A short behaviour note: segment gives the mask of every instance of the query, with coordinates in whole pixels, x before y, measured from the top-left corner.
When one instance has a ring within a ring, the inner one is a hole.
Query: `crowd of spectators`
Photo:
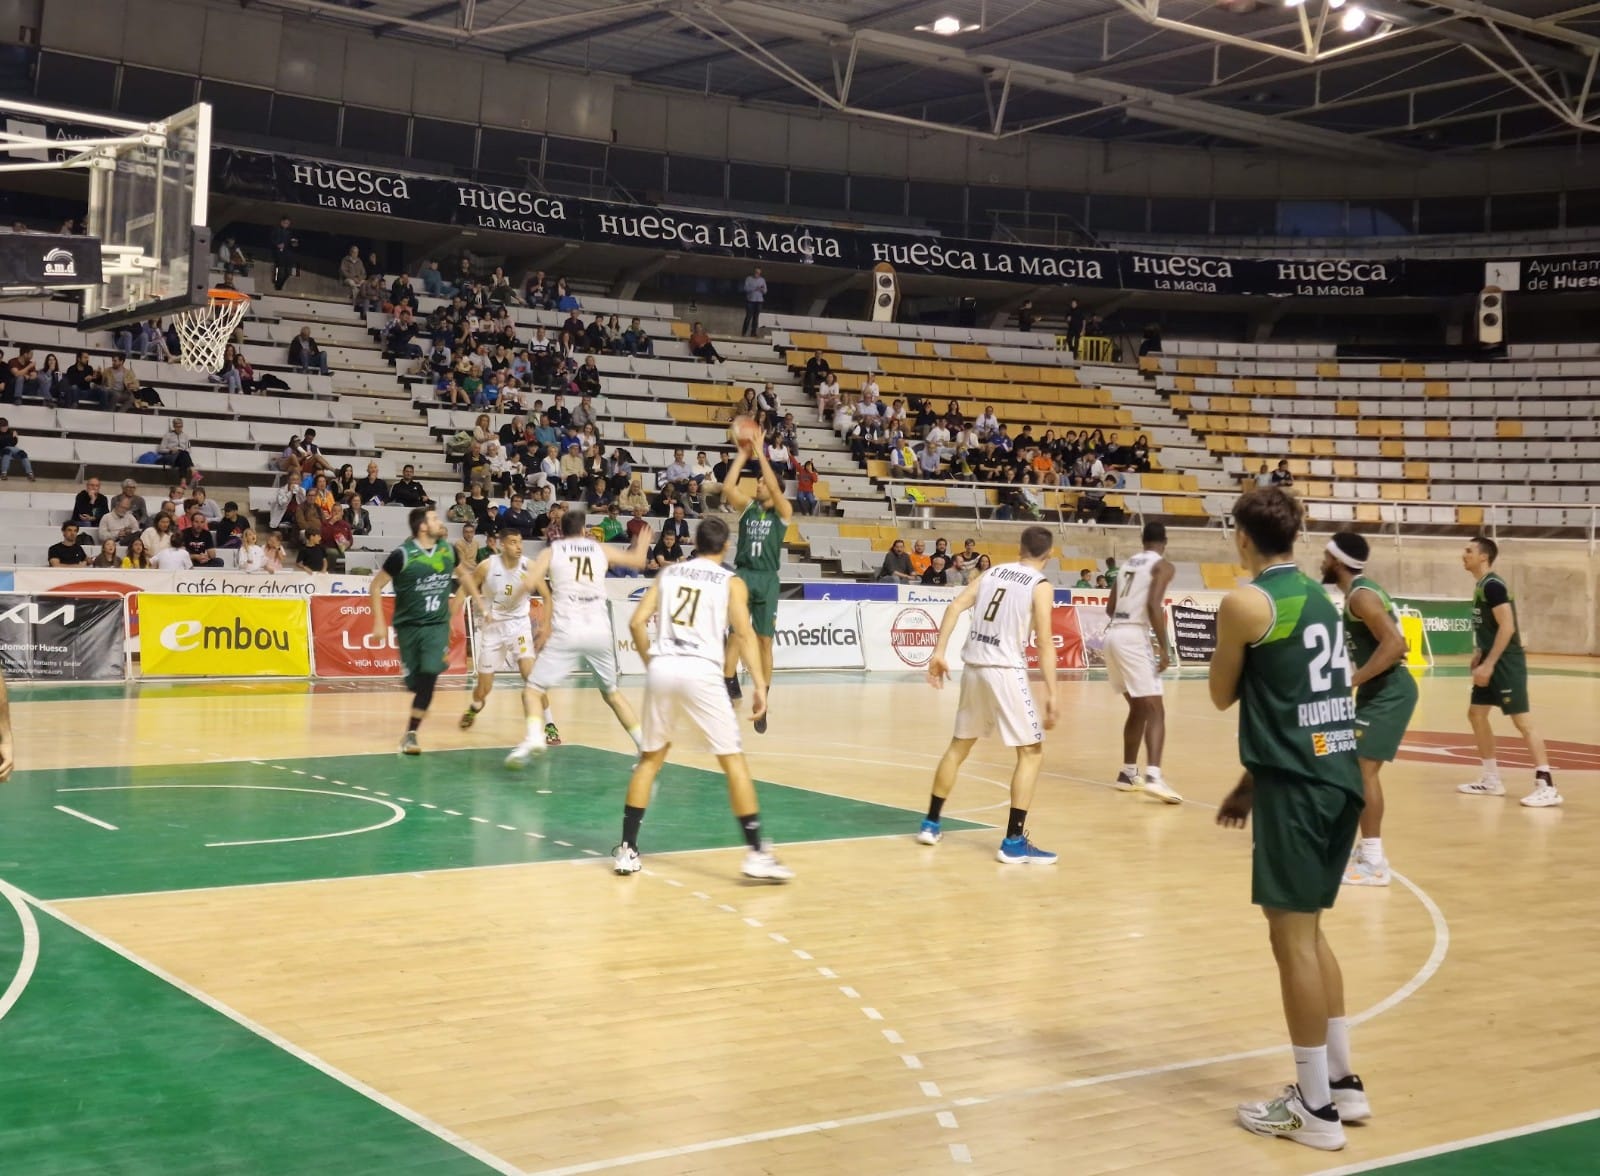
[[[51,407],[74,408],[95,406],[114,411],[152,411],[162,403],[156,391],[140,381],[127,354],[120,352],[111,356],[103,367],[96,367],[87,351],[80,351],[72,364],[63,369],[54,352],[45,356],[42,364],[37,363],[32,347],[22,346],[9,360],[0,352],[6,376],[0,400],[19,405],[33,400]]]
[[[104,494],[100,478],[90,475],[76,495],[68,519],[61,525],[62,540],[50,547],[45,558],[49,566],[154,567],[169,570],[224,566],[218,550],[240,547],[249,525],[236,502],[228,501],[219,507],[198,484],[174,484],[152,510],[134,478],[125,479],[114,498]]]
[[[978,551],[975,540],[967,538],[959,550],[952,551],[946,538],[936,538],[932,552],[928,552],[925,540],[915,539],[909,552],[904,540],[896,539],[886,553],[878,574],[880,582],[911,584],[933,587],[960,586],[990,568],[990,556]]]

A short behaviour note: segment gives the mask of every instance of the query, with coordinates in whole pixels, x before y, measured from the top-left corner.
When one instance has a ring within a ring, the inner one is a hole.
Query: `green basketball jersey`
[[[1357,576],[1351,585],[1350,594],[1346,598],[1344,611],[1345,631],[1352,667],[1358,667],[1366,663],[1378,649],[1380,641],[1361,618],[1351,611],[1348,599],[1359,589],[1368,589],[1377,595],[1385,612],[1389,614],[1396,628],[1400,629],[1400,618],[1398,610],[1389,596],[1374,580],[1365,576]]]
[[[449,619],[448,603],[454,590],[455,555],[450,543],[441,541],[431,550],[424,550],[410,538],[386,558],[383,568],[393,580],[395,591],[394,626],[447,623]]]
[[[1476,645],[1480,652],[1487,654],[1495,642],[1500,626],[1493,614],[1494,604],[1490,603],[1486,593],[1498,597],[1501,590],[1504,594],[1503,602],[1511,605],[1515,630],[1505,651],[1505,655],[1521,656],[1520,624],[1517,617],[1514,597],[1507,583],[1497,573],[1490,571],[1476,584],[1473,599],[1473,620]]]
[[[735,567],[739,570],[777,573],[781,562],[783,540],[786,528],[776,509],[762,507],[759,502],[752,500],[740,516],[735,561]]]
[[[1320,585],[1289,563],[1264,569],[1252,583],[1271,600],[1274,622],[1264,637],[1246,649],[1239,691],[1240,708],[1239,741],[1241,762],[1254,774],[1278,779],[1290,776],[1314,784],[1330,784],[1361,793],[1362,784],[1356,756],[1355,705],[1350,689],[1351,670],[1340,614]]]

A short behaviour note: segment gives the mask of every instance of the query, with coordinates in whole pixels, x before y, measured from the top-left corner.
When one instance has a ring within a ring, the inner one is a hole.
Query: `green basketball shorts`
[[[1309,913],[1331,908],[1339,892],[1364,806],[1363,796],[1337,785],[1308,782],[1298,777],[1256,774],[1255,779],[1252,902],[1265,908]]]
[[[1516,715],[1527,713],[1530,709],[1525,658],[1512,655],[1508,652],[1495,664],[1488,686],[1472,686],[1471,705],[1497,707],[1505,714]]]
[[[1397,666],[1380,681],[1365,684],[1357,691],[1355,727],[1358,757],[1383,762],[1390,762],[1395,759],[1418,700],[1418,688],[1415,680],[1403,666]]]
[[[447,666],[451,627],[448,623],[438,624],[417,624],[396,626],[395,631],[406,689],[416,690],[415,675],[421,673],[443,674]]]
[[[761,570],[739,569],[737,574],[747,587],[753,629],[758,636],[772,638],[775,634],[780,588],[777,573]]]

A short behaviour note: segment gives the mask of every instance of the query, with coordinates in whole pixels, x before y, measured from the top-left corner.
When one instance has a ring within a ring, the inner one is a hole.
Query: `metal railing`
[[[1408,533],[1415,535],[1437,528],[1469,529],[1497,538],[1501,528],[1581,532],[1581,539],[1568,534],[1540,535],[1545,540],[1585,543],[1593,555],[1600,540],[1600,504],[1502,503],[1333,496],[1301,497],[1306,509],[1306,530],[1312,532],[1351,526],[1393,538],[1397,545]],[[1076,525],[1076,503],[1087,491],[1079,487],[955,480],[902,478],[892,475],[881,482],[893,520],[966,519],[967,511],[980,533],[986,521],[1024,521],[1054,524],[1064,536]],[[1123,510],[1125,519],[1118,523],[1091,522],[1100,526],[1142,526],[1147,518],[1194,520],[1192,524],[1168,521],[1174,529],[1231,529],[1231,519],[1226,512],[1212,513],[1205,500],[1226,497],[1231,504],[1235,490],[1161,490],[1132,486],[1106,489],[1102,497]],[[988,501],[989,493],[1024,489],[1047,504],[1052,495],[1071,496],[1072,505],[1040,506],[1036,518],[997,519],[1002,506]],[[1511,511],[1557,510],[1582,519],[1582,523],[1544,524],[1514,520]],[[1171,514],[1162,508],[1163,499],[1197,499],[1203,515]],[[1449,510],[1453,520],[1442,523],[1407,517],[1410,511]],[[946,492],[943,499],[917,501],[908,497],[905,490],[915,488]],[[1482,510],[1481,524],[1456,521],[1460,508]],[[950,501],[948,491],[970,490],[966,501]],[[1340,508],[1338,518],[1329,518],[1319,507]],[[1360,515],[1377,507],[1377,521]]]

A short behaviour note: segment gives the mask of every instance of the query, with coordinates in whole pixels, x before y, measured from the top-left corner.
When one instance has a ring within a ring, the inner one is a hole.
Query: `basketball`
[[[732,443],[741,448],[752,447],[759,442],[761,434],[759,427],[753,418],[747,415],[738,415],[730,424],[729,432]]]

